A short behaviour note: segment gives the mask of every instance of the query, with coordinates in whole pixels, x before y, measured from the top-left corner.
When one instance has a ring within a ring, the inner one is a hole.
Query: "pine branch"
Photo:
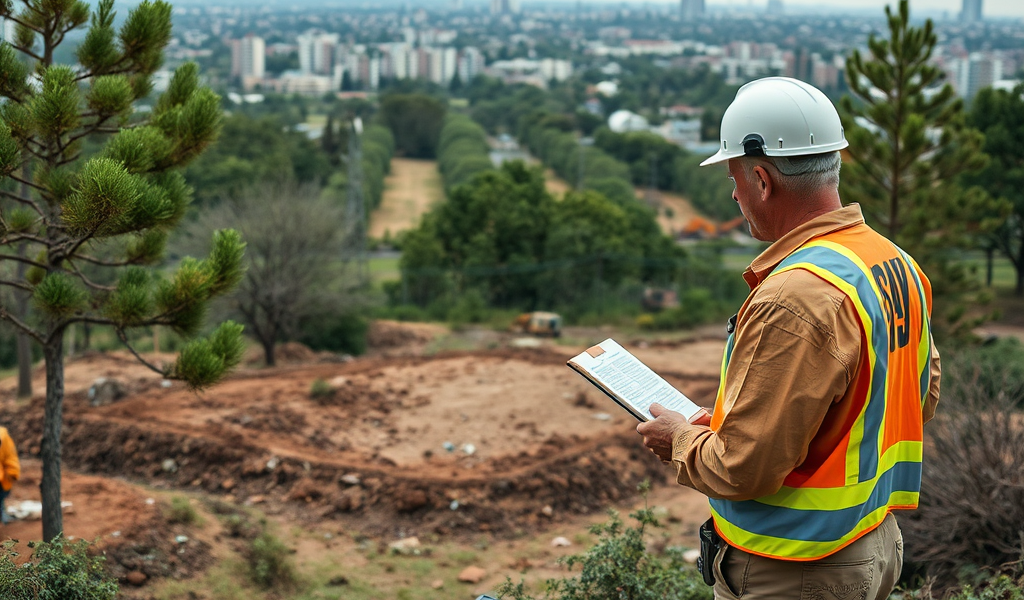
[[[24,179],[12,173],[7,176],[8,177],[24,185],[35,189],[41,192],[47,192],[48,190],[44,187]]]
[[[40,206],[30,199],[26,199],[19,195],[11,192],[0,190],[0,196],[5,197],[26,205],[34,209],[36,213],[40,215],[41,217],[45,215]]]
[[[159,368],[149,362],[137,352],[127,339],[127,336],[122,328],[116,328],[116,332],[119,339],[124,345],[133,355],[139,362],[151,370],[166,378],[168,377],[167,371]]]
[[[0,279],[0,286],[5,286],[17,288],[30,292],[34,291],[33,287],[27,284],[18,281],[6,280]]]
[[[12,260],[16,262],[19,262],[40,268],[46,270],[49,268],[47,264],[40,263],[34,260],[23,257],[16,255],[4,254],[0,254],[0,261],[5,260]]]
[[[9,322],[22,332],[31,337],[41,344],[45,345],[45,339],[41,334],[13,315],[9,311],[5,306],[0,305],[0,320],[5,320]]]
[[[75,256],[75,254],[80,247],[87,241],[93,237],[102,225],[102,223],[99,223],[89,232],[76,241],[68,251],[61,253],[60,258],[69,259]]]
[[[75,275],[88,287],[100,291],[112,292],[116,290],[116,287],[112,286],[107,286],[93,282],[68,258],[65,262],[71,267],[71,271]]]
[[[133,264],[131,261],[107,261],[86,255],[78,254],[73,257],[77,260],[82,260],[89,263],[101,266],[118,267],[127,266]]]
[[[15,23],[23,26],[36,32],[43,35],[44,31],[17,17],[16,17],[12,11],[11,15],[7,16],[4,18]]]
[[[28,241],[40,244],[40,245],[49,246],[50,241],[35,235],[22,233],[11,233],[3,238],[3,244],[8,244],[19,241]]]
[[[42,63],[44,60],[42,56],[37,54],[28,48],[12,44],[12,47],[19,51],[36,60]]]

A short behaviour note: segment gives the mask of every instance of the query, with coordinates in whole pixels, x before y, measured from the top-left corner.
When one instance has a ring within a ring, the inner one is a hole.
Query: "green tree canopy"
[[[0,280],[0,285],[32,298],[31,315],[16,315],[0,300],[0,316],[43,347],[47,384],[42,443],[43,537],[53,541],[61,532],[61,431],[64,391],[64,331],[76,322],[107,326],[132,350],[127,332],[132,328],[161,325],[190,337],[202,332],[208,301],[229,291],[242,277],[243,242],[236,231],[217,231],[206,259],[184,258],[173,272],[155,272],[147,267],[160,264],[169,232],[181,221],[193,193],[178,169],[196,159],[217,136],[221,123],[220,98],[199,83],[198,67],[191,62],[179,67],[147,120],[134,118],[132,104],[152,91],[152,74],[161,66],[163,51],[171,36],[171,5],[159,0],[140,2],[116,32],[114,28],[114,0],[101,0],[93,11],[81,0],[27,0],[19,12],[9,0],[0,3],[0,14],[18,25],[14,43],[0,42],[0,114],[0,174],[5,191],[0,195],[0,267],[16,262],[29,268],[21,275]],[[165,376],[182,379],[194,389],[212,385],[242,359],[241,326],[228,322],[208,336],[190,341],[173,365],[146,365]],[[77,54],[78,68],[53,63],[53,52],[70,32],[91,21]],[[84,138],[108,136],[97,154],[85,160],[81,153]]]
[[[993,232],[990,239],[996,248],[1011,261],[1016,272],[1015,292],[1019,296],[1024,295],[1024,147],[1020,142],[1024,137],[1024,86],[1018,86],[1011,92],[989,88],[981,91],[973,101],[970,113],[970,124],[983,132],[985,136],[984,151],[992,158],[984,170],[967,178],[969,183],[982,186],[994,197],[1005,199],[1012,207],[1012,213],[1005,223]]]

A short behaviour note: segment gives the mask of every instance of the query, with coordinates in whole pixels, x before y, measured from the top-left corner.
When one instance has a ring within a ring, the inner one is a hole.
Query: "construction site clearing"
[[[465,540],[484,534],[495,539],[509,539],[636,500],[638,483],[649,479],[657,490],[670,488],[675,472],[644,449],[635,431],[636,421],[564,364],[569,357],[612,334],[606,330],[565,330],[563,339],[518,347],[515,333],[484,330],[451,333],[443,326],[378,322],[371,328],[369,354],[353,360],[286,343],[278,354],[282,364],[274,368],[242,367],[219,385],[197,395],[143,367],[126,352],[88,353],[67,358],[63,441],[65,532],[70,537],[97,541],[114,576],[137,583],[167,577],[187,580],[209,565],[212,528],[191,528],[168,519],[164,490],[203,495],[220,507],[250,507],[281,521],[310,528],[329,521],[340,531],[383,543],[416,535]],[[673,341],[619,339],[646,363],[702,406],[713,404],[724,339],[715,328]],[[39,501],[39,456],[45,386],[42,364],[36,366],[32,400],[15,400],[15,377],[0,380],[0,395],[6,424],[17,443],[26,470],[7,502]],[[16,520],[2,529],[3,537],[22,541],[17,548],[27,557],[26,541],[42,538],[39,520]],[[120,393],[96,403],[96,380],[118,381]],[[481,349],[436,351],[454,336],[463,336],[455,346]],[[150,361],[173,360],[169,355],[148,355]],[[696,524],[706,515],[699,510],[688,518]],[[699,494],[685,499],[700,508]]]

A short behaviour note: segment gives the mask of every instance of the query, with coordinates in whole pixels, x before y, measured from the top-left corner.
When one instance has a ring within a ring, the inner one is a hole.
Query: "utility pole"
[[[363,188],[362,147],[361,137],[363,130],[361,118],[357,117],[351,123],[348,152],[348,187],[346,213],[349,231],[349,249],[356,256],[358,276],[362,284],[368,283],[369,277],[367,259],[367,232],[365,204]]]

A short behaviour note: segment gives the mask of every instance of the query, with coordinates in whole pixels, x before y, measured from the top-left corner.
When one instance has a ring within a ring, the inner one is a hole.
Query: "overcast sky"
[[[846,8],[867,9],[877,9],[880,14],[886,5],[897,6],[899,0],[783,0],[785,5],[813,6],[819,9],[831,8],[838,9]],[[1024,0],[983,0],[983,11],[985,16],[998,17],[1024,17]],[[951,17],[959,14],[963,0],[911,0],[911,13],[918,11],[948,11]],[[768,0],[705,0],[709,7],[722,6],[764,6]],[[586,4],[599,3],[622,3],[622,0],[584,0]],[[678,4],[678,0],[647,0],[652,3],[665,3]],[[640,0],[634,0],[625,4],[640,4]]]

